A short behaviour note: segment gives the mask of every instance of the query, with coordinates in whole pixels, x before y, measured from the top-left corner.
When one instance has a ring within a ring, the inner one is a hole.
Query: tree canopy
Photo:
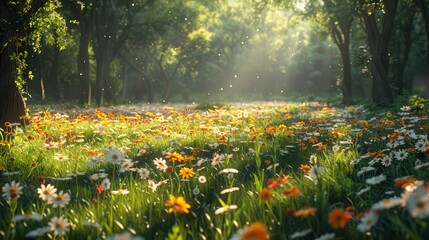
[[[1,1],[1,56],[0,121],[19,122],[19,117],[25,113],[23,97],[31,96],[30,101],[39,102],[75,102],[83,105],[128,102],[153,102],[188,101],[199,98],[215,99],[214,95],[221,94],[223,100],[239,101],[245,98],[286,98],[291,96],[306,95],[340,96],[345,103],[351,103],[357,99],[370,99],[377,104],[390,104],[399,96],[416,92],[424,94],[429,94],[428,66],[429,26],[429,2],[422,0],[386,0],[380,1],[358,0],[334,0],[312,1],[302,0],[272,1],[245,0],[241,1],[153,0],[112,1],[74,0],[39,0],[17,1]]]

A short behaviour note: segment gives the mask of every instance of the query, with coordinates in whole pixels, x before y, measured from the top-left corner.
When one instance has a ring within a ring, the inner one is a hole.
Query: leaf
[[[184,240],[184,238],[180,233],[180,227],[178,225],[174,225],[172,228],[171,232],[169,233],[167,238],[165,239],[168,240]]]

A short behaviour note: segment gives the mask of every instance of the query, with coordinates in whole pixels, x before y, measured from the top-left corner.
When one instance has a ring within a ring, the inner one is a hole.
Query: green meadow
[[[424,239],[429,233],[429,143],[428,139],[429,119],[425,107],[409,105],[385,110],[371,110],[363,106],[340,107],[317,102],[305,103],[267,102],[223,105],[149,105],[95,109],[36,109],[26,116],[25,130],[13,123],[6,123],[2,128],[0,143],[0,183],[2,190],[0,201],[0,239],[209,239]]]

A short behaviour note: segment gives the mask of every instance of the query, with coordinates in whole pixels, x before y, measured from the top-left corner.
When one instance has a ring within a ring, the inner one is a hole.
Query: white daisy
[[[381,175],[375,176],[366,180],[366,183],[369,185],[376,185],[386,180],[386,176],[383,174],[379,174]]]
[[[50,226],[50,230],[53,231],[55,236],[62,236],[66,234],[70,229],[69,230],[70,225],[67,219],[68,218],[59,217],[55,217],[51,219],[51,221],[47,224]]]
[[[37,193],[39,194],[39,198],[48,203],[51,203],[53,195],[55,194],[57,190],[53,185],[49,184],[46,187],[43,183],[40,188],[37,189]]]
[[[217,215],[221,214],[234,210],[238,209],[238,206],[236,205],[226,205],[223,207],[219,208],[215,211],[215,215]]]
[[[62,189],[58,194],[53,194],[51,200],[53,207],[56,208],[60,207],[60,208],[64,207],[69,204],[70,200],[70,196],[69,193],[64,193]]]
[[[101,186],[102,186],[104,190],[109,190],[111,185],[111,183],[109,179],[107,178],[106,178],[101,182]]]
[[[137,171],[141,179],[147,179],[149,177],[150,173],[150,171],[148,169],[144,168],[139,168],[141,169],[137,169],[139,170]]]
[[[112,195],[125,195],[129,194],[129,190],[125,189],[123,189],[119,188],[121,189],[111,191]]]
[[[402,161],[408,157],[409,153],[403,149],[401,149],[396,151],[395,150],[394,155],[395,159],[399,161]]]
[[[164,172],[168,169],[168,165],[166,164],[166,160],[165,160],[161,158],[155,158],[153,161],[153,162],[158,170],[164,171]]]
[[[125,158],[124,154],[118,149],[116,148],[110,148],[109,151],[106,156],[107,161],[114,164],[120,164]]]
[[[2,188],[2,195],[6,200],[17,199],[18,199],[23,192],[22,193],[23,187],[22,185],[21,187],[19,182],[12,181],[9,185],[9,183],[6,183]]]
[[[378,219],[378,215],[375,211],[371,211],[367,213],[360,219],[360,223],[357,226],[357,230],[364,233],[365,232],[367,232],[377,223]]]
[[[200,176],[199,175],[198,180],[200,183],[205,183],[207,180],[205,176]]]
[[[425,219],[429,217],[429,199],[428,190],[424,187],[426,186],[420,186],[414,190],[408,197],[407,199],[406,206],[408,211],[411,215],[412,217],[421,219]]]

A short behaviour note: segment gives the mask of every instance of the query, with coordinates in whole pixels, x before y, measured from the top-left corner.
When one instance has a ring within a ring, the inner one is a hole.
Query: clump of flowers
[[[191,208],[191,205],[188,203],[186,201],[182,196],[176,197],[170,194],[169,197],[169,198],[165,204],[166,207],[168,207],[168,213],[174,213],[172,212],[181,213],[189,213],[189,209]]]

